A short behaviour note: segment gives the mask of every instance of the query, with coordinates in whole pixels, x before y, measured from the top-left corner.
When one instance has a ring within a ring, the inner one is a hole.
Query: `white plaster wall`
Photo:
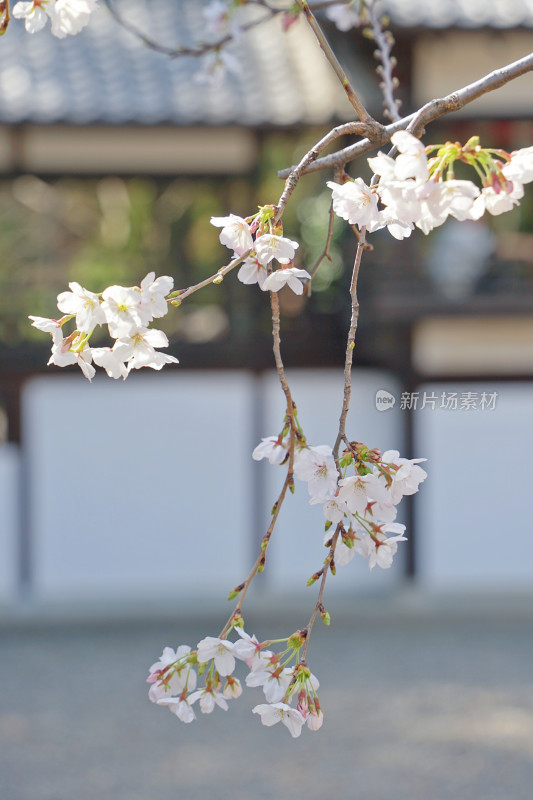
[[[533,524],[531,520],[533,428],[533,383],[465,384],[450,384],[422,386],[419,392],[459,392],[499,392],[495,410],[462,410],[426,409],[415,412],[416,451],[428,458],[427,468],[428,476],[418,496],[417,519],[419,579],[425,587],[441,590],[530,590],[533,586]]]
[[[26,387],[23,399],[24,445],[29,466],[30,530],[33,552],[33,578],[37,597],[56,599],[66,598],[182,596],[226,592],[248,567],[250,552],[247,539],[251,517],[249,482],[249,443],[251,439],[251,377],[244,373],[222,371],[205,373],[146,374],[131,376],[127,382],[109,380],[99,374],[91,386],[78,375],[34,378]],[[229,578],[226,564],[233,565]]]
[[[12,603],[16,600],[17,588],[17,556],[18,538],[20,530],[20,452],[17,446],[7,443],[0,445],[0,602]]]

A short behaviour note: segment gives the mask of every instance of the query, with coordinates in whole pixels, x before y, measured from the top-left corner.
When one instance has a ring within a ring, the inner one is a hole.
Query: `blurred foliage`
[[[211,215],[253,214],[259,205],[276,202],[283,186],[275,171],[300,157],[317,132],[308,133],[304,140],[288,133],[263,138],[257,176],[227,178],[181,178],[173,180],[107,177],[96,179],[69,177],[47,180],[28,174],[0,183],[0,340],[7,345],[42,340],[42,334],[29,325],[27,315],[57,316],[56,297],[72,280],[97,293],[112,284],[137,285],[149,271],[174,276],[176,288],[185,288],[209,276],[230,259],[230,252],[218,242],[219,230],[208,223]],[[159,325],[174,339],[206,340],[227,334],[233,328],[251,328],[257,316],[257,288],[247,289],[232,277],[219,286],[210,286],[192,296],[183,309],[168,315]],[[297,262],[310,268],[324,247],[330,196],[318,175],[307,178],[304,186],[299,186],[284,218],[285,234],[301,242]],[[333,261],[325,264],[315,287],[319,294],[328,290],[341,271],[339,248],[333,248]],[[192,318],[203,307],[210,311]],[[336,237],[342,226],[336,225]]]
[[[57,316],[56,297],[73,280],[98,293],[110,284],[137,285],[149,271],[174,276],[176,288],[184,288],[206,278],[229,260],[230,252],[218,242],[219,230],[209,224],[210,216],[234,213],[245,216],[254,213],[259,204],[276,203],[283,187],[275,171],[298,160],[324,131],[312,130],[299,135],[289,132],[271,133],[260,138],[261,156],[255,174],[246,177],[157,179],[105,177],[98,179],[66,177],[49,181],[28,174],[0,183],[0,341],[8,345],[43,341],[43,335],[30,326],[27,315]],[[184,306],[157,324],[175,341],[207,342],[230,336],[247,337],[258,331],[268,333],[270,325],[268,301],[256,287],[245,287],[231,275],[219,286],[210,286],[190,298]],[[284,215],[285,235],[300,241],[296,264],[311,270],[323,251],[327,233],[331,195],[321,173],[313,173],[299,183]],[[355,242],[348,226],[336,217],[329,260],[323,260],[314,282],[310,302],[282,293],[282,310],[288,316],[337,314],[343,307],[349,270],[344,270],[343,263],[352,264]],[[362,278],[362,291],[368,283],[377,287],[386,274],[422,275],[433,238],[418,234],[399,245],[383,232],[372,238],[375,249],[365,260],[367,269]],[[520,207],[509,214],[487,220],[498,237],[502,237],[497,256],[504,263],[506,249],[518,275],[531,272],[531,235],[533,215],[533,192],[528,191]],[[436,130],[437,139],[468,138],[470,131],[465,124],[465,130]],[[491,144],[498,131],[483,130],[483,143]]]

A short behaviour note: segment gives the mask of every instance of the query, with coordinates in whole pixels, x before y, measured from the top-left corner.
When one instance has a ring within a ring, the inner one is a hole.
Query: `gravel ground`
[[[306,730],[294,741],[284,727],[265,728],[249,710],[263,699],[260,689],[249,689],[224,712],[220,709],[185,726],[166,710],[147,702],[145,679],[148,666],[157,659],[164,645],[194,644],[205,635],[216,635],[221,620],[118,622],[10,625],[0,629],[2,689],[0,700],[0,799],[7,800],[230,800],[272,798],[317,800],[332,797],[360,800],[533,800],[533,611],[502,612],[494,602],[491,609],[414,612],[382,604],[378,610],[352,599],[352,613],[333,613],[332,628],[318,627],[309,649],[309,663],[321,681],[320,699],[327,718],[318,734]],[[275,624],[257,613],[246,622],[263,639],[282,628],[289,633],[302,622],[279,614]]]

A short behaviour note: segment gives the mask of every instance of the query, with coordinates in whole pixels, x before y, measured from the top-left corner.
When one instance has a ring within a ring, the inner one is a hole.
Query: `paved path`
[[[220,620],[204,623],[122,623],[11,627],[0,631],[0,800],[261,800],[266,797],[299,800],[533,800],[533,613],[397,613],[392,604],[373,614],[356,600],[351,615],[337,615],[330,630],[320,628],[310,647],[309,660],[322,685],[320,696],[327,718],[320,733],[306,731],[295,741],[284,727],[264,728],[249,709],[263,698],[259,689],[249,690],[225,712],[218,710],[188,726],[146,700],[146,671],[166,644],[195,643],[205,634],[215,634]],[[263,618],[249,624],[264,638],[280,629]],[[287,633],[302,621],[287,620]]]

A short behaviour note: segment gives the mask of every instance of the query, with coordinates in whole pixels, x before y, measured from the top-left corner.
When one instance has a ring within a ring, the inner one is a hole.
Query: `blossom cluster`
[[[297,479],[307,482],[311,504],[321,504],[326,521],[326,535],[324,543],[330,547],[333,538],[329,532],[331,525],[337,525],[339,530],[334,553],[335,563],[341,566],[348,564],[357,553],[368,560],[370,570],[377,565],[383,568],[390,568],[399,542],[404,540],[405,525],[396,522],[397,506],[405,495],[411,495],[417,492],[420,484],[428,475],[418,464],[426,459],[403,459],[397,450],[389,450],[383,453],[354,441],[342,455],[338,468],[331,449],[328,445],[310,446],[298,439],[295,448],[293,472]],[[281,436],[264,438],[252,453],[254,460],[266,459],[272,464],[281,464],[289,458],[289,439],[285,430]],[[351,475],[347,474],[350,467],[355,472]]]
[[[273,208],[266,206],[253,218],[244,218],[233,214],[223,217],[212,217],[211,222],[214,226],[222,228],[219,238],[222,244],[233,250],[234,257],[245,256],[238,273],[238,279],[245,284],[258,284],[261,290],[278,292],[285,284],[297,294],[302,294],[304,287],[303,280],[310,280],[312,276],[305,270],[294,267],[293,262],[298,243],[272,231],[272,226],[268,224]],[[271,263],[275,260],[281,265],[280,269],[272,271]]]
[[[109,376],[116,379],[121,377],[125,379],[132,369],[148,367],[159,371],[166,363],[177,363],[177,359],[155,349],[168,346],[169,342],[163,331],[147,327],[154,318],[162,318],[168,311],[167,296],[173,287],[173,279],[167,275],[157,278],[153,271],[144,278],[139,287],[110,286],[100,294],[92,293],[74,281],[69,284],[70,291],[60,293],[57,299],[58,309],[65,315],[57,319],[30,316],[33,326],[42,331],[50,333],[52,337],[52,352],[48,363],[62,367],[77,363],[90,382],[96,373],[93,363],[104,368]],[[96,327],[104,324],[108,326],[109,334],[115,341],[112,347],[90,347],[89,339]],[[75,317],[76,329],[68,335],[64,335],[63,326]]]
[[[235,642],[225,638],[207,636],[200,641],[195,650],[183,644],[175,650],[166,646],[159,660],[150,667],[148,679],[150,700],[158,705],[165,706],[183,722],[189,723],[196,719],[194,707],[197,702],[201,713],[210,714],[216,706],[228,710],[228,701],[240,697],[243,691],[242,682],[233,675],[237,661],[243,661],[249,669],[245,679],[245,686],[262,688],[266,702],[254,706],[253,713],[259,714],[263,725],[271,726],[279,722],[286,726],[293,737],[299,736],[305,723],[313,732],[322,726],[323,716],[317,694],[319,682],[304,663],[297,659],[306,635],[306,631],[298,631],[290,637],[277,641],[286,642],[286,648],[278,654],[269,649],[270,641],[260,643],[255,636],[247,634],[241,626],[236,624],[233,628],[240,638]],[[204,684],[200,689],[197,682],[200,677],[204,679]],[[294,659],[296,663],[292,668],[286,665]]]
[[[396,158],[381,153],[367,160],[377,182],[369,186],[360,178],[341,184],[331,181],[327,184],[332,190],[332,200],[335,213],[352,224],[366,228],[371,233],[386,226],[392,236],[400,240],[410,235],[415,226],[426,234],[444,223],[449,215],[460,221],[480,219],[486,211],[494,216],[504,213],[516,206],[524,193],[523,184],[533,181],[533,146],[510,153],[480,147],[478,138],[474,137],[463,147],[455,143],[426,147],[408,131],[397,131],[390,140],[400,153]],[[454,161],[461,161],[474,168],[482,183],[481,189],[472,181],[455,179],[453,169]],[[428,159],[428,155],[436,150],[436,155]]]
[[[62,38],[79,33],[89,22],[91,14],[97,7],[97,0],[31,0],[16,3],[13,9],[13,17],[25,20],[25,30],[30,33],[35,33],[44,28],[48,20],[50,20],[52,34],[58,38]]]

